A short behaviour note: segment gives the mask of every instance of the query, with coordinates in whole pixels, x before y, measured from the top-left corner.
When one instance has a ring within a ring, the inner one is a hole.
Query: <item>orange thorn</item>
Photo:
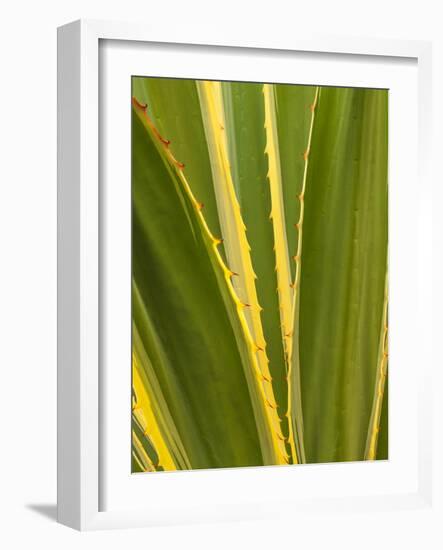
[[[277,406],[276,405],[271,403],[267,398],[266,401],[267,405],[273,409],[277,409]]]
[[[177,161],[175,161],[175,163],[180,170],[181,168],[181,170],[185,168],[185,164],[181,162]],[[203,207],[203,205],[204,204],[200,203],[202,206],[200,207]]]
[[[307,161],[308,159],[309,154],[309,150],[308,150],[303,153],[303,157],[304,161]]]
[[[230,271],[230,275],[231,277],[234,276],[238,276],[240,275],[236,272],[232,271]]]
[[[223,243],[223,239],[221,238],[215,238],[214,240],[214,244],[218,246],[219,245],[222,243]]]
[[[316,107],[316,104],[314,103],[309,106],[311,112],[314,112]]]
[[[147,107],[147,104],[140,103],[135,97],[132,97],[132,101],[135,106],[143,110],[144,111],[146,111]]]
[[[293,258],[294,261],[297,262],[299,261],[299,255],[294,255]]]
[[[147,120],[149,126],[153,132],[156,137],[167,147],[171,144],[170,140],[163,138],[147,114],[147,104],[143,104],[138,101],[134,96],[132,100],[133,105],[138,108],[142,110]],[[176,163],[179,165],[182,163]]]
[[[154,133],[161,143],[167,147],[169,146],[170,142],[170,141],[162,137],[158,130],[154,127],[156,126],[152,126],[152,129]],[[176,161],[175,161],[178,165],[183,164]],[[184,168],[184,165],[183,166]]]
[[[150,119],[145,110],[145,115],[149,122],[149,124],[152,129],[152,130],[157,138],[161,143],[167,147],[169,146],[170,142],[170,141],[162,137],[162,136],[158,130]],[[182,164],[180,163],[179,163],[174,159],[177,164]]]
[[[260,351],[264,352],[264,348],[260,346],[257,344],[255,344],[256,348],[256,351]]]

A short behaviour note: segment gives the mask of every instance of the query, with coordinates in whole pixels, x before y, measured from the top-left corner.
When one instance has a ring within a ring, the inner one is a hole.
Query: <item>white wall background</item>
[[[249,0],[167,0],[154,2],[146,0],[66,0],[55,3],[45,0],[37,2],[15,0],[2,7],[0,38],[1,79],[0,90],[0,336],[0,545],[4,548],[106,548],[136,547],[166,550],[177,548],[191,549],[246,548],[274,549],[284,545],[288,548],[340,548],[379,549],[399,547],[400,539],[402,548],[441,548],[442,540],[425,517],[407,512],[390,517],[392,527],[387,535],[379,530],[382,517],[334,516],[303,518],[303,531],[312,533],[303,539],[297,537],[299,520],[295,516],[292,525],[270,522],[80,534],[54,523],[56,487],[56,104],[56,27],[77,18],[136,20],[167,28],[171,19],[192,29],[201,26],[226,29],[227,36],[233,31],[295,34],[298,28],[310,28],[317,33],[425,39],[434,40],[434,94],[435,146],[442,150],[442,114],[440,105],[443,94],[443,20],[438,0],[368,0],[361,2],[354,0],[269,1]],[[442,223],[437,219],[437,246],[442,250]],[[442,171],[435,167],[435,177],[443,186]],[[441,271],[435,277],[443,280]]]

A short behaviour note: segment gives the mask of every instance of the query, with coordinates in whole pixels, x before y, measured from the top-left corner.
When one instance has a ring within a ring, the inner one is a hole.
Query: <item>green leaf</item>
[[[149,414],[150,420],[157,425],[162,440],[157,442],[159,449],[163,442],[166,447],[166,469],[190,469],[191,465],[182,441],[163,395],[158,379],[157,373],[161,372],[168,359],[148,312],[144,306],[138,288],[133,280],[132,297],[132,304],[133,326],[132,334],[133,350],[133,389],[135,390],[139,378],[141,384],[149,399],[149,411],[143,410],[144,415]],[[144,327],[143,340],[137,327]],[[146,426],[151,433],[154,432],[150,426]],[[140,398],[140,406],[146,405]]]
[[[288,246],[290,256],[297,254],[297,232],[295,226],[299,219],[300,205],[298,198],[302,188],[305,164],[304,154],[307,150],[311,117],[312,113],[311,108],[315,101],[316,87],[284,84],[274,85],[275,91],[278,135],[281,171],[283,187],[286,227]],[[295,263],[291,263],[292,273],[292,279],[295,279]]]
[[[167,78],[151,78],[133,77],[133,95],[142,103],[147,104],[150,116],[159,132],[170,141],[170,149],[176,159],[184,163],[188,180],[192,183],[192,188],[195,198],[204,205],[205,218],[212,233],[217,236],[221,234],[214,191],[212,184],[211,169],[195,80]]]
[[[388,394],[389,396],[388,387],[388,378],[385,383],[385,384],[381,415],[378,440],[377,447],[377,451],[376,460],[386,460],[389,458],[389,454],[388,450],[389,446],[388,432]]]
[[[259,302],[262,308],[261,314],[266,354],[269,361],[269,370],[272,377],[272,384],[283,433],[289,436],[289,427],[286,415],[288,402],[287,369],[285,358],[280,317],[276,259],[273,221],[270,217],[272,206],[271,190],[268,178],[268,160],[264,153],[266,148],[265,115],[265,108],[262,84],[227,82],[222,84],[226,118],[226,132],[232,171],[241,208],[242,216],[247,229],[247,236],[251,249],[251,257],[256,277],[256,286]]]
[[[383,411],[384,399],[386,395],[385,390],[387,376],[388,362],[388,272],[386,272],[385,288],[385,292],[382,317],[380,329],[379,344],[376,373],[371,415],[368,430],[365,452],[365,459],[370,460],[376,460],[378,453],[378,444],[381,420]],[[380,454],[384,454],[384,450],[380,450]]]
[[[157,332],[154,339],[141,313],[135,315],[134,321],[145,349],[152,349],[152,341],[159,341],[157,352],[164,357],[156,373],[160,390],[188,457],[192,468],[247,466],[263,464],[263,440],[258,435],[264,424],[262,411],[253,405],[255,381],[248,363],[250,351],[243,338],[237,308],[227,283],[226,274],[215,252],[216,245],[205,228],[196,203],[185,190],[178,170],[163,152],[164,145],[153,135],[140,109],[133,113],[133,143],[132,170],[133,192],[133,279],[141,298],[134,296],[134,312],[142,307]]]
[[[300,303],[300,356],[305,448],[308,462],[321,462],[359,460],[363,458],[373,398],[382,315],[387,253],[387,90],[322,88],[313,131],[306,191]]]
[[[234,182],[233,180],[226,127],[226,121],[221,82],[201,81],[197,85],[209,153],[220,222],[226,255],[230,269],[235,273],[232,282],[236,294],[242,304],[247,304],[242,313],[246,321],[245,336],[251,344],[254,367],[258,375],[258,388],[265,408],[268,425],[267,432],[271,437],[273,453],[264,457],[266,464],[286,464],[289,458],[281,428],[281,422],[278,416],[273,387],[268,365],[268,360],[261,316],[262,308],[258,297],[256,285],[256,275],[252,262],[251,249]]]

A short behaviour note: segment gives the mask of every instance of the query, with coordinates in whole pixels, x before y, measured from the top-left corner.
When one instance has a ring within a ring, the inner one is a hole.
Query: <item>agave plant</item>
[[[387,90],[185,80],[133,77],[132,121],[133,263],[132,292],[133,336],[132,471],[148,471],[382,459],[388,456],[387,398],[387,156]]]

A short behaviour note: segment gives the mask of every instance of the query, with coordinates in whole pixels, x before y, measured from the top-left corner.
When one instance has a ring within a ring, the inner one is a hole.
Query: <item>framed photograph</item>
[[[291,517],[294,513],[360,510],[368,513],[403,509],[432,510],[431,394],[432,348],[425,318],[430,318],[431,226],[429,220],[431,185],[429,174],[431,49],[429,43],[301,36],[258,41],[193,38],[176,31],[165,37],[139,25],[83,21],[60,27],[58,37],[58,233],[58,509],[60,522],[80,530],[209,521]]]

